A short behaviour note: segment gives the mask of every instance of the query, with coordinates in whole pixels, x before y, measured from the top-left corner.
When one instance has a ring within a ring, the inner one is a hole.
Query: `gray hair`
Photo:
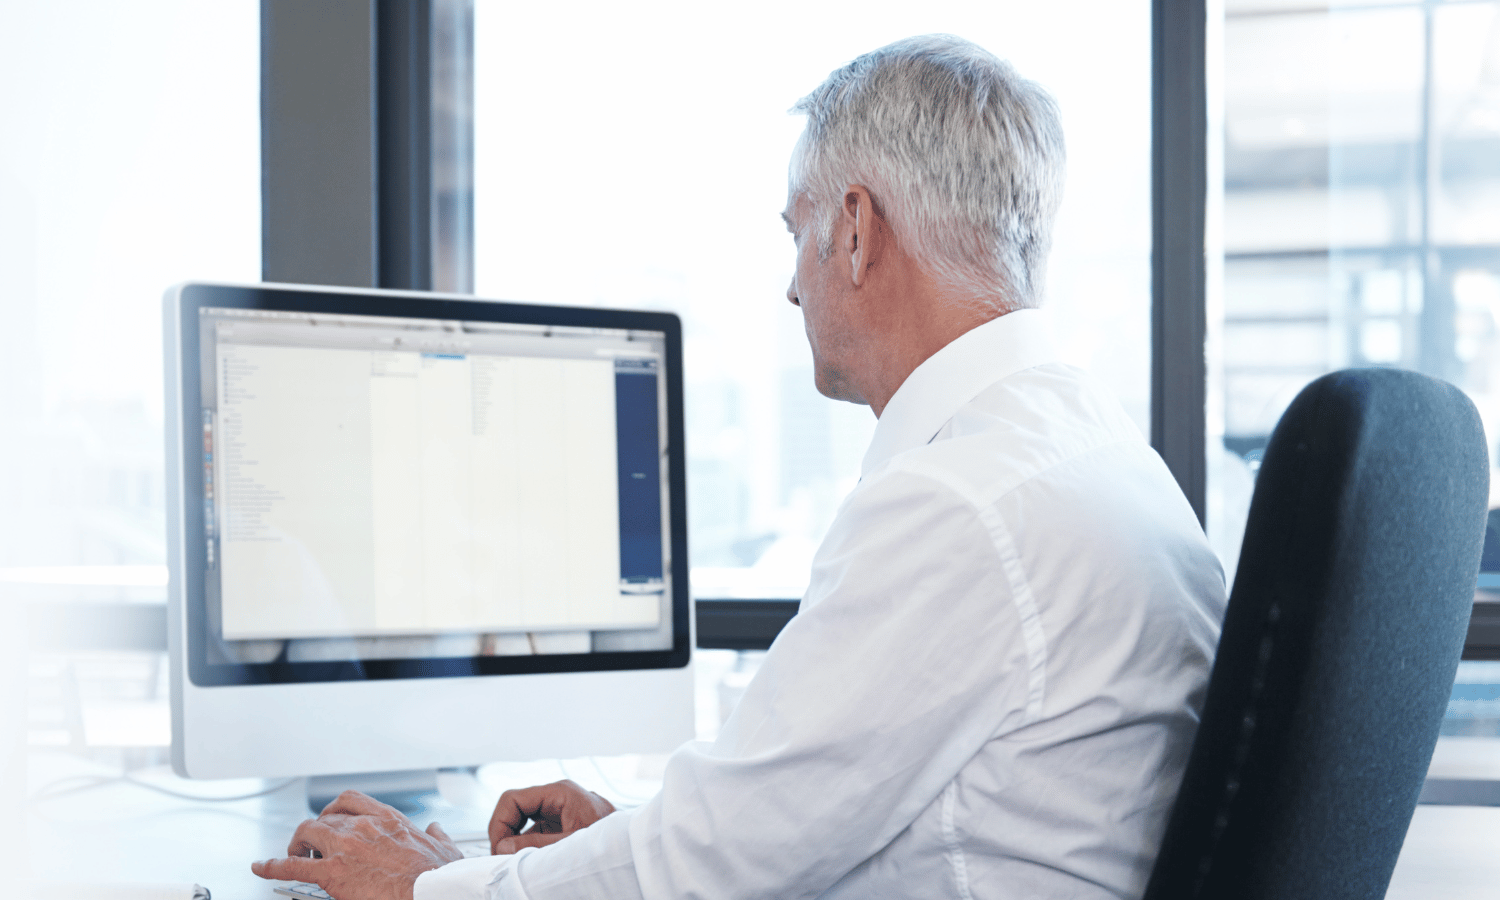
[[[1062,194],[1065,150],[1057,105],[1041,87],[1020,77],[1009,64],[974,44],[950,35],[930,35],[905,39],[865,54],[837,71],[791,110],[807,115],[807,125],[791,162],[791,196],[805,194],[818,212],[814,229],[822,256],[832,253],[832,231],[848,184],[863,184],[904,248],[940,283],[1003,311],[1040,305],[1052,222]]]

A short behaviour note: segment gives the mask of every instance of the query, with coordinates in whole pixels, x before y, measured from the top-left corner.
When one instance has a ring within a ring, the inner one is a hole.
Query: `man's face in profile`
[[[788,300],[802,309],[805,328],[813,358],[816,388],[826,397],[860,403],[865,401],[855,394],[848,378],[852,362],[851,341],[854,310],[848,280],[839,278],[839,227],[835,226],[833,252],[825,259],[819,251],[814,206],[803,193],[791,198],[783,217],[796,245],[796,266],[787,294]]]

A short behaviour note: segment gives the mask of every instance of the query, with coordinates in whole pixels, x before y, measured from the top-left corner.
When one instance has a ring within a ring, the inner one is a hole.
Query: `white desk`
[[[1500,895],[1500,807],[1433,806],[1424,805],[1417,808],[1385,900],[1492,900]]]
[[[199,883],[211,889],[215,900],[239,898],[262,900],[282,899],[272,892],[270,884],[254,876],[249,869],[250,861],[283,854],[293,828],[308,815],[297,782],[289,788],[266,797],[229,803],[194,803],[119,783],[91,788],[30,805],[26,818],[28,854],[32,878],[39,883],[124,884]],[[64,769],[34,756],[30,766],[34,784],[38,768]]]
[[[55,900],[57,884],[78,885],[77,900],[111,900],[106,885],[196,883],[209,888],[216,900],[282,900],[269,883],[250,873],[250,861],[283,855],[295,827],[310,816],[300,779],[267,796],[230,802],[193,802],[118,782],[82,789],[31,804],[25,813],[26,851],[21,860],[33,881],[47,888],[47,900]],[[468,824],[485,822],[501,789],[494,785],[521,786],[570,778],[621,806],[656,787],[663,758],[630,758],[599,760],[607,780],[589,762],[575,761],[508,765],[487,770]],[[32,753],[27,764],[32,793],[49,783],[67,787],[60,779],[106,771],[85,761],[59,753]],[[164,770],[149,770],[141,777],[177,790],[221,797],[253,792],[262,784],[253,780],[201,783],[176,779]],[[466,837],[446,819],[454,838]],[[466,836],[482,834],[481,827]]]
[[[26,818],[31,874],[38,881],[100,884],[196,882],[211,888],[215,900],[274,900],[270,884],[249,873],[250,861],[282,854],[294,827],[309,815],[297,784],[263,798],[226,803],[198,803],[172,798],[122,783],[67,794],[32,806]],[[1490,900],[1500,893],[1500,807],[1421,806],[1417,811],[1387,896],[1388,900]],[[565,772],[552,763],[509,769],[517,780],[543,783],[566,775],[603,794],[610,792],[587,764],[571,764]],[[32,784],[88,770],[87,765],[44,755],[31,759]],[[86,888],[80,899],[107,900],[108,894]],[[644,782],[613,782],[623,789],[637,790]],[[221,790],[221,785],[200,787],[189,782],[186,789]]]

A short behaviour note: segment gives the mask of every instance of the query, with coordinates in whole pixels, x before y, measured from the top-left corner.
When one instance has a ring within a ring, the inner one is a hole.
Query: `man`
[[[506,794],[491,824],[494,857],[460,861],[439,828],[426,835],[365,796],[348,794],[294,836],[289,858],[256,865],[262,876],[319,881],[342,900],[371,897],[460,898],[1132,897],[1142,892],[1190,744],[1225,602],[1220,568],[1171,476],[1117,404],[1052,351],[1038,310],[1051,223],[1062,189],[1063,144],[1056,109],[1045,93],[979,48],[953,37],[902,40],[851,62],[796,107],[809,118],[792,163],[786,221],[798,249],[788,300],[802,308],[821,393],[871,407],[879,420],[861,475],[818,552],[801,610],[782,632],[715,744],[684,746],[669,761],[660,794],[641,809],[623,812],[567,783]]]

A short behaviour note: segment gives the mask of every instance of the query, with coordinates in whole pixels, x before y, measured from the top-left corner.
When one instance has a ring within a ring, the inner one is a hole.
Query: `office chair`
[[[1312,382],[1293,401],[1272,436],[1257,478],[1238,569],[1198,732],[1145,899],[1281,900],[1383,897],[1418,799],[1460,658],[1475,588],[1488,500],[1488,459],[1479,417],[1466,396],[1450,385],[1415,373],[1388,369],[1338,371]]]

